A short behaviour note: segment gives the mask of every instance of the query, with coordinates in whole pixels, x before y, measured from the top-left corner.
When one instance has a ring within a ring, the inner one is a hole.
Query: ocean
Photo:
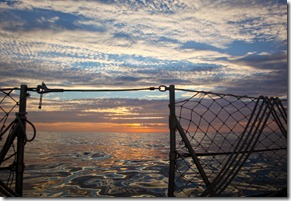
[[[86,132],[38,132],[33,142],[28,142],[25,147],[25,164],[23,196],[31,198],[36,197],[48,198],[79,197],[167,197],[169,161],[169,133],[108,133]],[[252,154],[236,177],[230,188],[230,196],[253,196],[270,192],[287,185],[287,150],[284,150]],[[196,172],[196,168],[191,165],[191,157],[184,161],[178,160],[177,164],[179,177],[176,181],[177,196],[186,197],[184,193],[192,189],[200,194],[204,189],[198,186],[204,183]],[[207,166],[205,170],[210,177],[214,176],[222,166],[223,156],[205,156],[200,158],[202,165]],[[269,140],[276,137],[266,134]],[[275,143],[270,140],[269,149]],[[189,176],[191,183],[186,180]],[[204,146],[208,146],[206,139]],[[184,190],[180,192],[181,185]],[[187,171],[188,175],[184,175]]]
[[[26,144],[25,151],[25,161],[24,184],[23,196],[26,197],[166,197],[168,184],[168,168],[169,138],[168,133],[113,133],[73,132],[69,133],[63,132],[38,132],[34,141]]]

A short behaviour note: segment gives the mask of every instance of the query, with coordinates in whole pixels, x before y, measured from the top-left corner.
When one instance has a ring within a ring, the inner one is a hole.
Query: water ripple
[[[40,134],[36,143],[29,147],[26,158],[26,168],[24,178],[25,185],[24,196],[29,197],[130,197],[165,197],[167,189],[168,160],[168,147],[165,146],[165,135],[158,137],[153,143],[153,134],[120,134],[86,134],[70,133],[68,138],[68,134],[60,133],[50,133],[50,135],[44,134]],[[46,140],[39,140],[42,138]]]

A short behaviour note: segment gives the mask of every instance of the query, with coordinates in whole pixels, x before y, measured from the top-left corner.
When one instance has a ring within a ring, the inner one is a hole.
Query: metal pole
[[[211,185],[206,174],[195,152],[192,147],[190,142],[187,137],[182,127],[176,118],[176,125],[178,132],[179,130],[180,135],[183,140],[183,141],[191,156],[193,161],[195,164],[198,170],[201,175],[202,178],[206,185],[207,186]]]
[[[175,185],[175,176],[176,156],[176,133],[175,135],[176,130],[176,126],[175,103],[175,87],[174,85],[170,85],[169,90],[169,99],[170,97],[169,104],[170,114],[169,119],[170,139],[170,149],[169,158],[170,164],[169,171],[168,190],[168,197],[174,197]]]
[[[20,97],[19,106],[19,113],[20,121],[22,125],[18,125],[17,136],[17,147],[16,166],[16,176],[15,191],[18,195],[22,197],[23,186],[23,182],[24,162],[24,150],[25,140],[26,120],[26,107],[27,89],[27,85],[21,85]]]

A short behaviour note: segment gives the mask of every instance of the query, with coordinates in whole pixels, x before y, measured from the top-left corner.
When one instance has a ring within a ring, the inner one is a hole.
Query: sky
[[[287,98],[288,80],[287,2],[280,0],[123,0],[67,0],[63,1],[13,0],[0,0],[0,88],[11,87],[19,87],[22,83],[34,88],[43,82],[50,88],[74,89],[119,88],[139,88],[173,84],[180,88],[255,96],[263,95]],[[52,93],[43,95],[43,110],[38,110],[39,94],[31,94],[28,114],[41,130],[77,131],[98,131],[159,132],[167,130],[168,112],[168,94],[157,91],[141,91],[135,92],[81,93]],[[188,95],[177,93],[178,99]]]

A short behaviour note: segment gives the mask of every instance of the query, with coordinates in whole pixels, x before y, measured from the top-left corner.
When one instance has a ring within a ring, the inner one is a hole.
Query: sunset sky
[[[109,88],[135,88],[174,84],[180,88],[255,96],[263,95],[287,98],[288,73],[287,54],[287,2],[280,0],[213,0],[99,0],[95,1],[75,0],[54,1],[24,0],[0,0],[0,88],[9,87],[19,87],[21,83],[33,88],[44,82],[51,88],[76,89]],[[43,100],[43,109],[38,111],[39,94],[32,93],[29,101],[28,116],[37,125],[40,130],[79,131],[151,132],[168,131],[168,94],[157,91],[132,92],[82,93],[70,92],[45,94]],[[185,97],[189,94],[177,93],[178,98]]]

